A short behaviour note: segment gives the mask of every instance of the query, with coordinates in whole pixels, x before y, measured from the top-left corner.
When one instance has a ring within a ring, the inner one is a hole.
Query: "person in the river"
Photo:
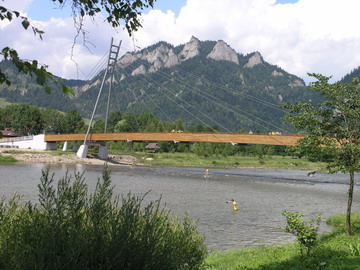
[[[204,178],[209,178],[209,169],[206,169],[205,171]]]
[[[230,199],[232,200],[225,202],[227,203],[231,203],[233,205],[233,209],[234,211],[238,211],[238,209],[236,201],[233,200],[235,199]]]

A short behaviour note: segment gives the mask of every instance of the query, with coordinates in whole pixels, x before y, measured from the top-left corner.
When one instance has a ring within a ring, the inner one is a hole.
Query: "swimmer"
[[[231,203],[233,205],[233,209],[234,211],[238,211],[238,209],[236,201],[233,200],[235,199],[230,199],[232,200],[225,202],[227,203]]]
[[[209,169],[206,169],[205,172],[204,178],[209,178]]]

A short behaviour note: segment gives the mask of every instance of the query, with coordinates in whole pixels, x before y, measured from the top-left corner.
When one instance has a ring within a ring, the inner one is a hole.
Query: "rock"
[[[262,64],[264,63],[261,55],[259,52],[255,52],[249,59],[247,63],[245,65],[246,68],[251,68],[255,66],[255,65]]]
[[[196,56],[199,55],[200,43],[200,42],[196,37],[192,36],[189,42],[184,45],[184,47],[180,53],[180,59],[183,61],[187,60]]]
[[[134,70],[131,74],[133,76],[141,74],[146,74],[146,69],[144,65],[142,65],[140,66]]]
[[[298,87],[305,86],[305,85],[301,80],[297,79],[294,80],[289,83],[290,88],[291,87]]]
[[[120,67],[125,67],[131,64],[135,61],[137,57],[131,53],[129,52],[128,52],[124,54],[118,62],[118,65],[122,66]]]
[[[207,55],[207,58],[210,58],[216,60],[221,60],[233,62],[237,64],[239,64],[238,56],[235,50],[233,49],[227,44],[223,41],[221,40],[217,42],[212,51],[212,52]]]
[[[285,75],[281,72],[279,72],[275,70],[272,72],[272,76],[276,76],[274,77],[279,76],[283,76]]]

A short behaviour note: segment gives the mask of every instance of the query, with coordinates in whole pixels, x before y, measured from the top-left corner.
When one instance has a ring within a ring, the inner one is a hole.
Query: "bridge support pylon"
[[[94,117],[98,104],[108,73],[110,74],[110,82],[108,100],[107,105],[105,125],[105,134],[107,131],[107,122],[109,110],[110,96],[113,78],[114,70],[117,60],[121,44],[121,40],[118,46],[113,44],[113,39],[112,37],[110,47],[107,67],[103,78],[97,98],[95,104],[87,131],[85,137],[84,143],[80,147],[76,155],[81,158],[86,158],[88,149],[88,138],[92,125]],[[99,157],[102,159],[108,159],[107,154],[107,150],[106,146],[101,146],[99,150]]]
[[[78,142],[76,141],[74,141],[72,148],[72,152],[77,152],[77,149],[78,145],[77,147]]]
[[[106,146],[101,146],[103,145],[99,146],[99,150],[98,157],[103,160],[107,160],[108,158],[108,150]]]
[[[65,151],[63,152],[67,151],[68,147],[68,141],[65,141],[63,147],[62,151]]]
[[[80,158],[86,158],[87,156],[88,149],[88,145],[86,144],[82,144],[77,152],[77,156]]]

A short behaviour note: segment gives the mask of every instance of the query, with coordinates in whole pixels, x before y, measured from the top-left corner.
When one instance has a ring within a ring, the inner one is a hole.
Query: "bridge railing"
[[[29,140],[33,140],[34,135],[32,135],[28,136],[16,137],[6,138],[0,139],[0,143],[14,142],[23,141]]]
[[[265,134],[255,133],[251,134],[245,133],[202,133],[180,132],[130,132],[128,133],[90,133],[88,139],[91,141],[162,141],[185,142],[220,142],[236,144],[258,144],[281,145],[295,145],[299,139],[305,135],[271,134]],[[56,134],[52,135],[45,135],[45,142],[73,141],[83,141],[85,137],[85,134]]]

